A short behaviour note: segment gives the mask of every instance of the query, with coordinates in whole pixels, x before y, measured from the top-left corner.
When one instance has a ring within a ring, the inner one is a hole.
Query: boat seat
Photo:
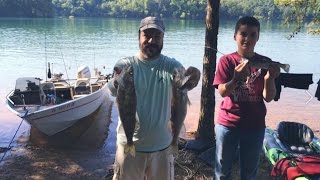
[[[10,99],[13,103],[15,105],[23,105],[23,101],[20,95],[20,93],[17,93],[13,94],[10,98]]]
[[[16,105],[41,105],[40,91],[34,90],[36,91],[25,91],[17,93],[13,96],[15,98],[11,98]]]
[[[79,80],[78,78],[75,84],[75,95],[89,94],[93,91],[91,91],[90,79],[88,78],[80,78]]]
[[[40,89],[41,89],[40,93],[41,95],[41,99],[42,105],[51,104],[55,104],[56,98],[55,88],[53,83],[51,82],[48,82],[40,84]]]
[[[312,154],[314,153],[312,149],[309,145],[312,141],[314,137],[314,133],[313,132],[307,125],[299,123],[286,121],[283,121],[279,123],[277,128],[278,136],[281,142],[286,146],[288,150],[294,152],[292,153],[305,154]]]

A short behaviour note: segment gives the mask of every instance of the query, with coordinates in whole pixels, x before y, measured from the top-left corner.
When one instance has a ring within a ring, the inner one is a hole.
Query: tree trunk
[[[205,51],[203,61],[203,75],[202,82],[201,103],[200,116],[196,139],[202,139],[207,141],[214,142],[214,122],[215,100],[215,90],[213,86],[213,81],[215,73],[216,68],[217,52],[217,40],[219,24],[219,12],[220,0],[207,0],[207,5],[206,26],[205,47]]]

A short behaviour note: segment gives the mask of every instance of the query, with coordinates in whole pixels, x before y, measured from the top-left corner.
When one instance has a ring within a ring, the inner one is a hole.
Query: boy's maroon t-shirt
[[[217,123],[229,127],[238,127],[242,129],[260,129],[265,128],[266,107],[263,99],[264,77],[267,71],[268,70],[260,69],[250,68],[251,73],[247,80],[243,82],[238,82],[237,86],[233,92],[228,96],[224,97],[220,105],[220,108],[218,116]],[[217,89],[219,84],[223,84],[229,82],[232,78],[234,74],[234,69],[241,61],[241,56],[236,52],[226,55],[220,58],[216,72],[213,84]],[[270,60],[269,58],[258,54],[256,54],[249,60],[260,59],[266,59]]]

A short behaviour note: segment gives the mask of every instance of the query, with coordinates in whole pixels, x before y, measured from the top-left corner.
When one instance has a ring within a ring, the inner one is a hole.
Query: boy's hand
[[[280,74],[280,67],[274,64],[271,64],[268,69],[267,73],[264,77],[264,79],[273,79],[277,78]]]
[[[234,75],[233,79],[236,81],[245,81],[250,74],[249,66],[248,65],[248,61],[242,61],[240,64],[235,67],[234,71]]]

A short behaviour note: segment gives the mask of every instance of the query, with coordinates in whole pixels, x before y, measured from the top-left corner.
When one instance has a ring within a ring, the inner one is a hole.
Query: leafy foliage
[[[17,17],[25,17],[23,16],[32,17],[51,17],[53,14],[53,7],[51,1],[52,0],[0,0],[0,17],[8,17],[12,16]]]
[[[221,0],[221,14],[224,14],[228,16],[226,17],[238,17],[246,15],[256,16],[257,17],[271,19],[277,18],[281,14],[279,9],[273,4],[273,0],[255,1],[257,0]]]
[[[289,24],[292,23],[296,24],[294,31],[288,36],[288,40],[292,38],[302,30],[300,29],[304,26],[304,22],[308,22],[307,26],[309,30],[309,32],[316,34],[320,34],[319,22],[320,20],[319,11],[320,13],[320,0],[274,0],[274,4],[278,6],[283,7],[287,10],[283,17],[284,17],[285,23]]]
[[[121,17],[125,18],[134,17],[141,17],[150,15],[164,17],[186,19],[204,19],[206,15],[206,10],[207,0],[0,0],[0,17],[49,17],[60,16],[91,17]],[[288,24],[296,24],[296,28],[288,38],[294,37],[307,22],[307,29],[312,33],[320,33],[319,26],[320,17],[319,13],[320,9],[320,0],[220,0],[220,15],[221,19],[226,18],[237,18],[246,15],[254,16],[258,18],[275,19],[283,19]]]

